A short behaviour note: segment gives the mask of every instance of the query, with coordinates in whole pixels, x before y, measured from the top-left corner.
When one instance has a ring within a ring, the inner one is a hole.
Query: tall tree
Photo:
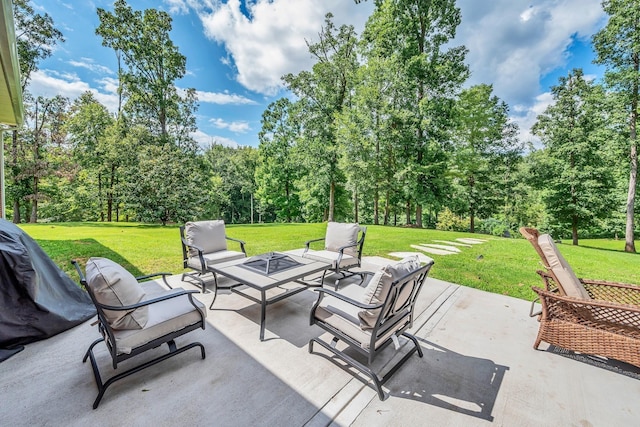
[[[297,160],[294,151],[299,129],[294,120],[295,113],[290,112],[293,106],[290,100],[286,98],[281,98],[269,105],[262,115],[262,128],[259,134],[259,150],[260,163],[256,171],[257,193],[262,209],[269,209],[275,212],[277,220],[289,222],[300,218],[300,201],[294,184],[304,172],[303,167]]]
[[[98,195],[97,202],[93,208],[92,220],[98,217],[101,221],[105,221],[105,195],[108,199],[106,205],[112,209],[107,209],[107,216],[110,221],[112,216],[113,200],[113,191],[106,190],[114,187],[116,175],[112,173],[114,164],[114,151],[108,145],[107,135],[110,128],[115,126],[115,122],[104,105],[100,104],[91,92],[85,92],[73,102],[66,125],[73,151],[74,157],[87,173],[83,175],[84,184],[89,184],[88,190]]]
[[[52,145],[60,145],[65,139],[63,128],[69,100],[59,95],[53,98],[38,97],[35,101],[33,108],[28,113],[28,120],[31,127],[28,132],[27,140],[28,148],[27,167],[23,170],[21,178],[28,177],[31,184],[31,193],[24,197],[31,202],[31,212],[29,222],[36,223],[38,218],[38,205],[47,195],[41,191],[40,184],[44,178],[53,173],[49,157],[49,150]]]
[[[53,20],[49,14],[38,14],[28,0],[13,0],[14,19],[16,31],[16,42],[19,60],[22,90],[25,95],[25,101],[29,99],[26,89],[33,72],[37,71],[39,62],[51,56],[53,49],[58,42],[65,42],[62,33],[55,28]],[[29,190],[25,188],[25,181],[16,177],[22,176],[22,168],[26,159],[23,157],[29,150],[22,146],[25,142],[25,138],[20,138],[18,129],[12,132],[12,139],[9,151],[9,171],[14,180],[12,192],[13,204],[13,223],[21,222],[20,210],[22,198]]]
[[[595,218],[604,216],[611,211],[611,190],[614,185],[611,165],[607,164],[602,154],[606,149],[609,138],[601,134],[600,130],[605,128],[605,93],[602,87],[585,80],[581,69],[575,69],[566,77],[560,77],[558,85],[552,87],[552,92],[555,103],[549,106],[534,125],[533,132],[540,137],[545,145],[546,156],[538,167],[541,183],[545,189],[544,198],[548,209],[560,223],[570,225],[573,244],[578,245],[578,227],[585,227],[593,223]]]
[[[357,37],[352,26],[343,25],[338,30],[333,23],[331,14],[326,14],[324,25],[319,35],[319,40],[315,43],[308,43],[309,51],[316,62],[310,71],[302,71],[298,75],[286,74],[283,79],[288,88],[300,98],[298,102],[304,106],[296,110],[301,113],[300,119],[303,123],[300,148],[306,153],[305,157],[309,163],[307,167],[314,170],[313,181],[308,183],[316,186],[323,185],[328,199],[328,206],[321,202],[326,208],[325,220],[333,221],[335,216],[337,194],[344,178],[339,166],[339,144],[336,128],[336,117],[348,104],[354,82],[354,74],[358,67],[356,51]]]
[[[625,252],[636,252],[634,237],[635,224],[634,218],[637,181],[638,159],[637,127],[638,119],[638,102],[640,94],[640,9],[637,0],[603,0],[602,5],[604,10],[609,16],[609,20],[604,28],[594,35],[593,43],[596,54],[595,62],[606,66],[605,81],[610,87],[624,95],[626,107],[628,113],[629,133],[629,156],[630,166],[628,191],[626,207]]]
[[[443,150],[451,120],[455,97],[468,76],[468,69],[464,63],[466,48],[462,46],[450,46],[461,20],[460,11],[453,0],[434,1],[428,0],[378,0],[376,4],[376,9],[368,22],[364,37],[379,45],[378,54],[396,55],[403,75],[397,81],[404,85],[405,96],[397,100],[396,108],[406,111],[403,124],[411,132],[405,132],[399,141],[397,153],[403,167],[398,176],[404,183],[404,195],[408,215],[412,204],[415,204],[416,224],[422,227],[422,207],[426,204],[436,204],[445,197],[446,182],[442,179],[446,170],[446,157]]]
[[[480,84],[462,91],[456,107],[457,126],[453,133],[453,168],[459,184],[464,190],[462,198],[470,220],[470,231],[475,233],[475,219],[477,214],[486,217],[496,211],[498,205],[496,185],[500,183],[500,174],[504,170],[499,165],[507,165],[504,161],[510,157],[520,154],[521,149],[517,139],[517,126],[509,121],[507,105],[492,93],[492,85]]]
[[[175,81],[183,77],[186,71],[186,57],[182,55],[169,37],[172,26],[172,18],[168,13],[154,9],[148,9],[143,12],[134,10],[123,0],[117,0],[114,5],[114,12],[109,12],[101,8],[97,10],[100,23],[95,32],[103,38],[103,45],[114,49],[120,62],[121,57],[125,67],[119,70],[121,89],[128,97],[125,107],[138,121],[148,127],[152,135],[160,136],[163,141],[167,140],[171,119],[185,118],[180,112],[194,112],[193,106],[181,107],[185,103],[194,105],[195,99],[193,90],[186,100],[179,95],[175,86]]]

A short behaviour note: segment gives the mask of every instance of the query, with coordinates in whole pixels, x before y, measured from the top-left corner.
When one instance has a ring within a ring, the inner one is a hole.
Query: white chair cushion
[[[363,294],[361,301],[366,304],[381,304],[386,300],[393,282],[398,279],[421,267],[419,259],[417,255],[413,255],[402,260],[394,264],[390,264],[381,268],[377,271],[369,282]],[[362,328],[367,329],[373,328],[380,314],[380,309],[375,309],[371,310],[363,310],[358,313]],[[402,305],[411,295],[411,290],[404,294],[401,294],[400,298],[396,301],[396,306]]]
[[[323,299],[315,312],[315,316],[321,321],[330,325],[356,341],[362,348],[366,349],[370,348],[371,336],[371,330],[366,330],[360,327],[361,322],[358,316],[360,309],[357,307],[334,297],[326,295]],[[341,289],[340,293],[354,300],[361,300],[364,289],[356,285],[350,285]],[[392,328],[376,340],[375,347],[377,348],[389,338],[396,330]],[[398,324],[403,325],[402,321]]]
[[[359,225],[356,223],[346,223],[328,222],[325,238],[325,250],[337,252],[342,247],[349,245],[355,245],[358,239]],[[356,245],[344,250],[344,253],[354,256],[357,256],[357,249]]]
[[[204,254],[203,257],[207,266],[224,262],[245,258],[246,256],[244,252],[225,250]],[[199,257],[195,256],[196,257],[190,257],[187,261],[187,265],[192,268],[198,270],[202,268]]]
[[[225,230],[225,223],[221,220],[214,220],[210,221],[187,222],[185,225],[185,237],[188,243],[196,246],[202,249],[203,253],[207,254],[213,252],[222,251],[227,249],[227,244]],[[197,250],[189,249],[189,254],[191,257],[199,255]]]
[[[91,257],[88,261],[86,267],[86,278],[87,284],[92,290],[97,301],[101,304],[113,306],[123,306],[135,304],[141,301],[145,296],[143,289],[133,275],[121,266],[108,258]],[[105,317],[113,329],[142,329],[148,322],[148,307],[141,307],[135,310],[125,311],[104,310]]]
[[[340,253],[328,250],[310,250],[302,255],[306,258],[313,259],[319,261],[330,263],[333,269],[336,269],[337,259]],[[346,250],[340,262],[339,268],[344,268],[358,264],[358,259],[351,255],[347,255]]]
[[[200,309],[199,312],[189,301],[188,296],[185,295],[156,303],[150,304],[147,324],[143,329],[114,331],[118,353],[128,354],[135,348],[165,335],[196,323],[201,320],[200,312],[206,316],[207,311],[202,303],[195,298],[192,299]],[[157,283],[150,281],[141,284],[147,295],[144,300],[149,300],[164,295],[173,294],[182,291],[182,288],[166,289]]]
[[[570,266],[560,252],[549,234],[543,234],[538,237],[538,244],[542,250],[549,265],[548,266],[559,281],[558,285],[564,293],[566,295],[571,297],[589,300],[591,298],[580,281],[575,274]]]

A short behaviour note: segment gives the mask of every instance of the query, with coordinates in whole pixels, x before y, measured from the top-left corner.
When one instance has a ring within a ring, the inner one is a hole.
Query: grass
[[[452,241],[458,238],[470,237],[488,240],[484,244],[460,248],[462,253],[455,255],[426,254],[436,260],[429,276],[463,285],[528,300],[534,296],[531,286],[540,286],[541,282],[535,272],[540,266],[539,259],[532,246],[525,239],[510,239],[474,234],[398,227],[368,226],[363,255],[388,257],[390,252],[414,251],[411,244],[432,243],[436,240]],[[58,223],[54,224],[24,224],[19,226],[36,240],[52,259],[73,278],[78,277],[69,261],[77,258],[83,265],[90,256],[108,257],[120,263],[136,275],[162,271],[182,273],[181,253],[178,226],[166,226],[125,223]],[[640,284],[640,254],[623,253],[624,241],[599,239],[595,240],[581,240],[577,247],[565,243],[560,245],[560,249],[578,275],[584,277]],[[322,237],[327,224],[255,224],[251,225],[227,225],[227,235],[246,241],[246,248],[249,256],[275,250],[287,250],[301,248],[306,240]]]

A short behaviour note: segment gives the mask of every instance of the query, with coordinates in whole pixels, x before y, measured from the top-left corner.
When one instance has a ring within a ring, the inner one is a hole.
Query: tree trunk
[[[386,193],[385,207],[384,218],[384,225],[389,225],[390,213],[389,193],[389,190],[387,190]]]
[[[639,89],[637,79],[635,79],[633,89],[631,111],[630,116],[630,140],[631,144],[630,155],[630,174],[626,212],[625,248],[625,252],[636,253],[634,238],[634,212],[635,196],[637,181],[637,164],[638,160],[637,149],[637,133],[638,103]],[[636,75],[640,69],[640,59],[636,53],[634,56],[634,67]]]
[[[99,171],[98,176],[98,194],[99,200],[100,220],[102,222],[104,222],[104,199],[102,191],[102,175]]]
[[[634,215],[635,193],[637,181],[637,146],[633,137],[631,147],[631,159],[629,184],[626,208],[626,219],[625,242],[625,252],[636,253],[634,238]]]
[[[475,209],[471,208],[470,213],[470,233],[475,233],[475,217],[474,210]]]
[[[333,179],[330,184],[329,206],[328,217],[327,221],[331,222],[334,221],[335,196],[335,182]]]
[[[21,220],[20,211],[20,204],[18,200],[14,200],[13,205],[13,218],[12,220],[14,224],[19,224]]]
[[[358,205],[359,201],[358,197],[358,193],[357,186],[354,192],[354,222],[358,223],[359,221],[359,212],[358,208],[360,207]]]
[[[374,225],[379,225],[379,190],[378,185],[376,185],[374,191]]]
[[[578,219],[576,215],[572,215],[572,244],[575,246],[579,245],[578,244]]]
[[[416,209],[416,225],[417,227],[421,228],[423,227],[422,222],[422,206],[421,204],[417,204]]]
[[[29,222],[32,223],[37,223],[37,217],[38,201],[37,196],[38,198],[38,183],[39,179],[36,177],[34,177],[34,197],[32,201],[31,208],[31,213]]]
[[[411,225],[411,203],[409,199],[407,199],[406,204],[406,223],[407,225]]]

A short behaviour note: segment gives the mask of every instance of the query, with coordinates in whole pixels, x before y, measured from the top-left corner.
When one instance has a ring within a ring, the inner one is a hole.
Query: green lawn
[[[525,239],[510,239],[474,234],[398,227],[368,226],[364,250],[365,256],[377,255],[387,257],[390,252],[414,251],[411,244],[432,243],[436,240],[452,241],[457,238],[466,237],[485,239],[486,243],[468,248],[461,247],[462,253],[455,255],[428,255],[436,260],[430,275],[436,278],[476,288],[529,300],[534,295],[530,288],[541,283],[535,271],[540,268],[539,259],[532,246]],[[34,238],[59,266],[76,280],[76,275],[69,261],[76,258],[82,262],[92,256],[108,257],[122,264],[135,275],[163,271],[182,273],[181,250],[178,227],[127,223],[60,223],[56,224],[24,224],[20,227]],[[560,249],[579,276],[640,284],[640,255],[623,253],[624,241],[604,240],[581,240],[578,248],[565,243],[560,245]],[[327,224],[257,224],[253,225],[227,225],[227,235],[247,241],[246,248],[249,256],[274,250],[285,250],[301,248],[306,240],[323,236]]]

